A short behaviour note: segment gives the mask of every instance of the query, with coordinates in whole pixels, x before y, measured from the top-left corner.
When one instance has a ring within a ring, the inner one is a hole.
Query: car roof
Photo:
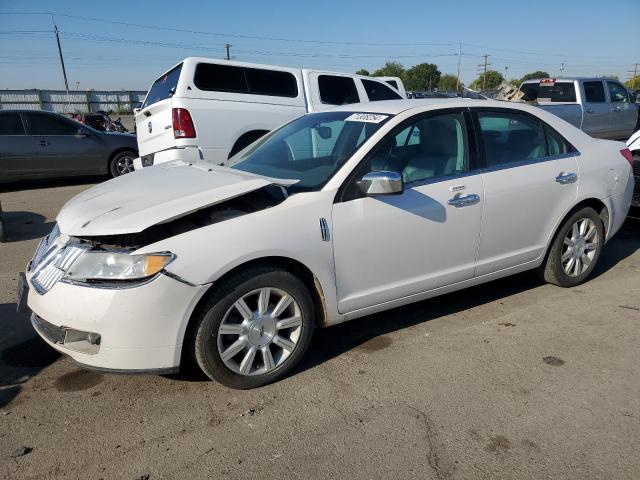
[[[543,77],[536,79],[529,79],[521,83],[539,83],[542,79],[553,78],[555,81],[560,82],[586,81],[601,81],[605,80],[620,81],[614,78],[602,77],[555,77],[552,76],[548,77]]]
[[[358,103],[340,106],[330,109],[333,111],[345,111],[357,113],[378,113],[396,115],[403,112],[411,110],[433,110],[451,108],[481,107],[488,108],[494,107],[503,108],[512,108],[522,110],[530,110],[526,104],[508,102],[491,100],[482,100],[470,99],[455,97],[457,98],[437,98],[392,100]]]

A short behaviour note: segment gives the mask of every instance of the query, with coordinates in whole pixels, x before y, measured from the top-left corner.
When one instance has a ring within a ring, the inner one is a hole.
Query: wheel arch
[[[194,319],[200,311],[208,296],[220,283],[225,281],[230,276],[243,269],[259,266],[266,266],[280,268],[289,272],[301,280],[311,295],[314,304],[315,322],[316,327],[323,327],[327,325],[329,320],[324,292],[321,284],[317,276],[305,265],[299,261],[288,257],[278,256],[268,256],[254,259],[247,261],[236,266],[229,270],[211,284],[201,296],[192,311],[183,334],[181,341],[182,348],[181,363],[184,364],[188,350],[185,345],[193,336]]]
[[[243,133],[237,138],[228,154],[228,159],[236,153],[263,136],[270,132],[269,130],[261,129],[253,129]]]
[[[567,219],[575,212],[580,209],[586,207],[591,207],[597,212],[603,223],[603,227],[605,232],[605,239],[610,227],[610,218],[609,211],[606,205],[602,200],[593,197],[591,198],[586,198],[580,201],[567,211],[561,220],[556,225],[551,235],[548,240],[543,257],[543,264],[548,255],[554,240]]]

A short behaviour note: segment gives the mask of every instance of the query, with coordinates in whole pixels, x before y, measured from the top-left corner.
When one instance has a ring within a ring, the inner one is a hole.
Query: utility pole
[[[52,21],[54,24],[54,31],[56,38],[62,70],[65,84],[65,89],[67,94],[69,94],[69,89],[66,71],[60,41],[59,36],[59,32],[52,15]]]
[[[461,55],[461,43],[458,43],[458,52],[457,73],[457,78],[456,91],[460,91],[461,90],[460,85],[460,75]]]
[[[484,60],[483,64],[478,64],[478,68],[481,69],[479,73],[482,77],[482,92],[486,91],[486,76],[488,68],[492,64],[488,61],[489,55],[486,54],[482,56]]]
[[[232,46],[232,45],[227,43],[226,45],[225,43],[226,55],[226,60],[231,60],[230,49]]]
[[[635,90],[636,78],[638,74],[638,69],[639,63],[635,63],[633,69],[633,70],[628,71],[628,74],[632,76],[631,77],[630,79],[632,83],[631,84],[631,90],[633,91]]]

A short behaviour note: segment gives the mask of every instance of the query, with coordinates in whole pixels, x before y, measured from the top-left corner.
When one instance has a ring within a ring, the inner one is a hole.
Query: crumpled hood
[[[153,225],[166,222],[198,210],[250,192],[272,184],[286,186],[294,184],[297,180],[275,179],[201,162],[190,164],[180,161],[174,161],[127,174],[95,186],[72,198],[62,209],[56,219],[62,234],[73,236],[96,236],[133,233],[137,233]]]

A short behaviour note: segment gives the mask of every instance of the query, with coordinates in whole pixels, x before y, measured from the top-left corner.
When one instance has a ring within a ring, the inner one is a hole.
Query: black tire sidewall
[[[578,285],[587,280],[593,271],[599,259],[605,240],[605,232],[602,219],[592,207],[583,207],[568,217],[558,232],[555,239],[547,260],[546,273],[547,280],[557,285],[565,287],[570,287]],[[564,238],[575,223],[582,218],[587,218],[592,219],[597,229],[598,241],[598,245],[593,259],[586,271],[575,277],[568,276],[562,266],[561,257]]]
[[[193,348],[196,361],[206,375],[230,388],[241,389],[254,388],[271,383],[283,377],[296,366],[305,353],[311,340],[315,324],[313,302],[308,291],[302,282],[292,274],[284,270],[266,268],[252,275],[240,275],[225,282],[206,304],[200,313],[195,331]],[[217,333],[225,314],[240,297],[252,291],[265,287],[277,288],[286,292],[293,297],[300,307],[303,320],[301,333],[295,349],[284,363],[268,373],[254,376],[240,375],[228,369],[219,355],[217,343]]]
[[[137,156],[135,152],[131,151],[122,151],[115,155],[111,160],[109,164],[109,172],[112,177],[118,177],[123,175],[118,173],[117,168],[117,164],[118,160],[124,156],[131,156],[134,158]]]

